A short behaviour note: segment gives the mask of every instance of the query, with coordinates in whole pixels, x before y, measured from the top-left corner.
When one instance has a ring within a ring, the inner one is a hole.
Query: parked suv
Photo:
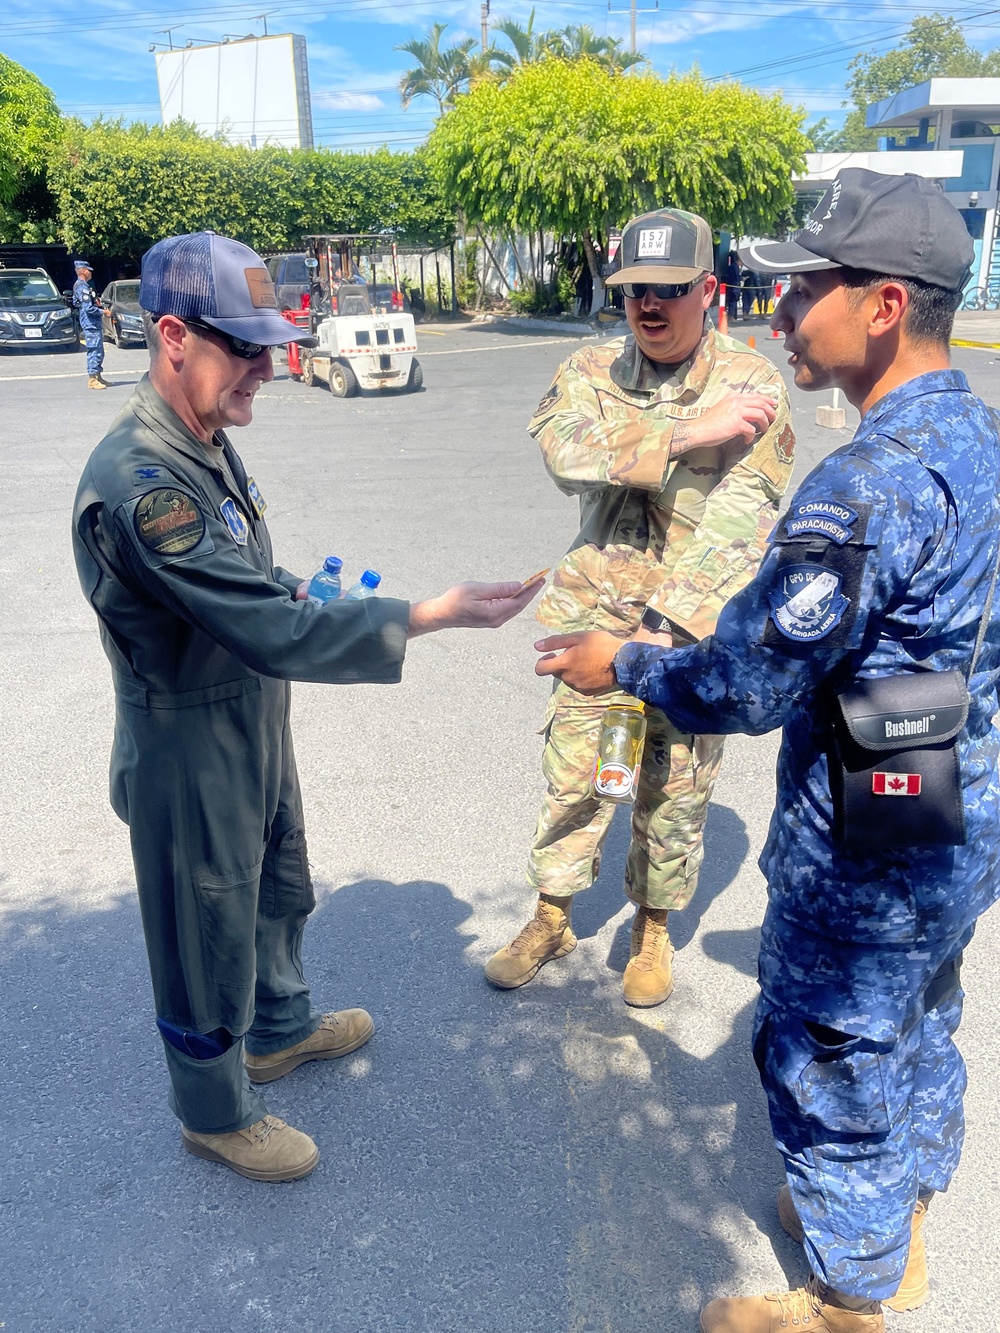
[[[73,351],[79,344],[73,313],[47,273],[41,269],[0,268],[0,348],[21,347],[62,347]]]

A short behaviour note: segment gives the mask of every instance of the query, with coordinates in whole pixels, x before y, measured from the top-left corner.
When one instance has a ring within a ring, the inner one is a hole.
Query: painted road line
[[[6,375],[0,376],[0,382],[12,381],[37,380],[47,380],[69,378],[82,378],[87,377],[87,371],[82,372],[65,372],[45,374],[29,375]]]
[[[1000,351],[1000,342],[993,342],[977,341],[953,338],[950,345],[965,348],[984,350],[991,350]]]
[[[574,341],[572,338],[562,336],[548,339],[535,339],[491,346],[467,347],[420,353],[418,359],[422,359],[428,356],[449,355],[507,350],[515,350],[519,347],[525,347],[556,344],[561,344],[565,345]]]

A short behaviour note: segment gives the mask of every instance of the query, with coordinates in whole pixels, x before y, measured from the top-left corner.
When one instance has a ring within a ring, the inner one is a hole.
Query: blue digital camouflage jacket
[[[755,579],[724,608],[713,636],[677,651],[627,643],[614,660],[620,686],[663,710],[685,732],[758,734],[784,728],[777,773],[777,802],[760,865],[769,885],[769,906],[762,933],[760,978],[765,997],[841,1029],[890,1039],[900,1030],[930,960],[944,957],[967,941],[977,917],[997,898],[1000,839],[999,731],[993,726],[1000,664],[1000,596],[970,688],[972,703],[959,748],[967,837],[966,845],[868,853],[846,850],[835,842],[827,753],[832,723],[833,694],[856,679],[915,669],[918,662],[937,670],[969,669],[998,550],[1000,449],[996,420],[957,370],[922,375],[885,395],[863,418],[853,441],[824,459],[795,494]]]

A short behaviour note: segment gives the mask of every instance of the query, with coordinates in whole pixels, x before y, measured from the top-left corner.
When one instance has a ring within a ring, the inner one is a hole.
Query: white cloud
[[[312,101],[314,105],[326,110],[347,110],[372,111],[385,108],[385,103],[377,94],[346,91],[321,91],[312,93]]]

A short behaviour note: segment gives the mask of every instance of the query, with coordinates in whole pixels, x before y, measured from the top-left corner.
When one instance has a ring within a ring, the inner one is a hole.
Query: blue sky
[[[447,22],[446,41],[480,34],[480,0],[275,0],[253,3],[146,0],[0,0],[0,51],[32,70],[53,90],[63,111],[88,120],[99,113],[153,121],[160,119],[152,43],[166,41],[162,30],[172,26],[174,44],[264,32],[260,16],[266,7],[268,32],[300,32],[307,37],[316,142],[361,149],[383,143],[402,149],[420,143],[433,123],[434,104],[423,98],[403,112],[396,88],[410,58],[393,48],[400,43],[424,35],[433,21]],[[883,51],[895,45],[915,14],[939,11],[962,20],[969,41],[980,48],[1000,45],[1000,9],[981,4],[904,5],[896,0],[847,0],[834,4],[812,4],[799,0],[669,0],[639,0],[638,44],[661,73],[698,66],[709,77],[731,74],[752,85],[784,93],[790,102],[806,107],[810,121],[824,115],[839,123],[847,62],[858,50]],[[582,23],[628,41],[628,0],[564,0],[539,0],[534,6],[538,28]],[[527,20],[531,0],[491,0],[491,16]]]

